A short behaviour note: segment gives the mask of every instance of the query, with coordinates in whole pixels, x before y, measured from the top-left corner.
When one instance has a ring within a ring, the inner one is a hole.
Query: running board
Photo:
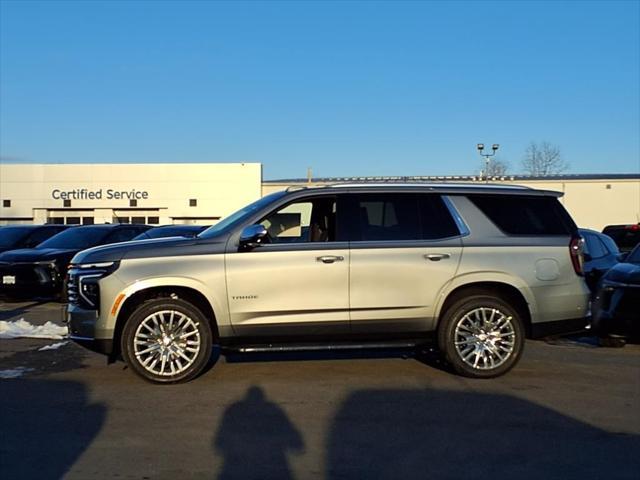
[[[297,343],[242,345],[226,345],[222,349],[236,352],[247,353],[282,352],[326,351],[345,350],[378,349],[403,348],[414,348],[423,343],[415,341],[390,341],[388,342],[369,342],[345,343],[331,344],[333,343],[303,344]]]

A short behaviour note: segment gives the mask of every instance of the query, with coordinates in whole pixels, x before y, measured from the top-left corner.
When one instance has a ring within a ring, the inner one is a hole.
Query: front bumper
[[[111,355],[113,351],[113,338],[96,338],[96,331],[95,329],[98,318],[98,312],[95,310],[89,310],[70,303],[67,308],[66,317],[66,321],[70,339],[90,350],[107,355]]]
[[[593,326],[595,333],[601,336],[606,336],[610,335],[640,337],[640,285],[631,285],[609,282],[603,282],[598,291],[594,302],[593,321]]]
[[[40,296],[60,294],[64,282],[62,276],[53,263],[0,263],[0,295],[9,297]]]

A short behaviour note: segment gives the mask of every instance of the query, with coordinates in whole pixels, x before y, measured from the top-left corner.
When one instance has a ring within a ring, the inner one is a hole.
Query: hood
[[[223,253],[226,245],[227,236],[207,239],[178,237],[168,237],[156,239],[145,239],[119,243],[90,248],[77,253],[72,259],[72,263],[91,263],[114,262],[128,259],[188,255],[195,255]]]
[[[640,284],[640,265],[629,263],[619,263],[613,267],[605,274],[604,279],[607,280],[623,283]]]
[[[29,249],[10,250],[0,254],[0,262],[17,263],[27,263],[58,260],[64,262],[68,262],[75,253],[77,253],[77,250],[62,249],[33,248]]]

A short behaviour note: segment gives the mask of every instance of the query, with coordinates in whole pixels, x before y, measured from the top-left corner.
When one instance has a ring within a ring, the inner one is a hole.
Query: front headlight
[[[119,267],[119,262],[104,262],[100,263],[72,264],[69,267],[67,286],[67,290],[68,302],[78,304],[86,308],[95,309],[99,309],[100,294],[99,281],[115,271]]]

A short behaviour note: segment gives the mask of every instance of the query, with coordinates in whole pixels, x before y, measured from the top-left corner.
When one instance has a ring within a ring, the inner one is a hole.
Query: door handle
[[[329,255],[325,256],[322,256],[316,257],[316,261],[321,262],[327,264],[333,263],[337,261],[343,261],[345,257],[341,256],[336,256]]]
[[[426,254],[425,253],[424,258],[429,260],[432,261],[439,261],[443,259],[447,259],[450,258],[450,254],[446,253],[442,253],[440,254]]]

